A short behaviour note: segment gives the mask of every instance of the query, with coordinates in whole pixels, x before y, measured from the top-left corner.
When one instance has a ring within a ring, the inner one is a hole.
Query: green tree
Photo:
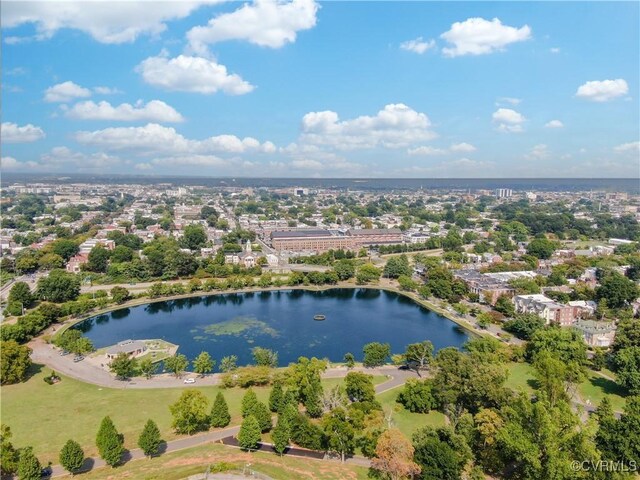
[[[640,295],[640,291],[634,281],[614,271],[603,279],[600,286],[596,288],[596,297],[598,300],[606,298],[607,304],[610,308],[621,308],[635,300]]]
[[[277,367],[278,359],[277,353],[269,349],[261,347],[254,347],[252,350],[252,354],[255,364],[259,366],[267,366],[273,368]]]
[[[12,434],[9,426],[4,424],[0,425],[0,474],[5,475],[11,475],[16,472],[19,460],[19,451],[15,449],[10,441]]]
[[[185,247],[191,250],[201,249],[207,242],[207,235],[205,231],[203,226],[198,224],[193,224],[191,225],[187,225],[184,230],[184,234],[182,238],[182,242]]]
[[[640,347],[634,346],[636,347],[629,347],[618,351],[613,357],[613,361],[617,375],[618,383],[628,390],[631,395],[640,395]]]
[[[129,262],[133,259],[134,255],[134,251],[130,248],[126,246],[122,245],[117,245],[111,253],[110,258],[113,263],[118,263]]]
[[[146,357],[141,359],[138,363],[138,367],[140,372],[145,378],[149,379],[156,373],[158,366],[157,364],[153,362],[151,358]]]
[[[262,402],[257,401],[255,405],[253,410],[251,413],[256,419],[260,426],[261,432],[268,432],[272,427],[272,423],[271,414],[267,406]]]
[[[257,396],[255,392],[252,388],[249,388],[244,395],[242,400],[241,407],[241,414],[243,418],[245,418],[253,413],[258,402]]]
[[[212,372],[215,364],[215,362],[211,357],[209,353],[203,350],[193,362],[193,366],[194,372],[199,374],[202,377],[211,372]]]
[[[149,419],[146,423],[138,439],[138,446],[148,458],[158,454],[162,441],[159,429],[157,425],[153,420]]]
[[[67,239],[58,239],[51,243],[52,252],[58,255],[67,261],[79,252],[79,246],[75,241]]]
[[[515,335],[518,339],[529,340],[535,332],[544,328],[545,324],[545,320],[535,314],[517,314],[514,318],[506,321],[503,328],[507,331]]]
[[[284,395],[282,384],[281,382],[275,382],[271,390],[269,397],[269,410],[272,412],[280,412]]]
[[[388,278],[397,278],[401,276],[409,276],[413,273],[406,255],[402,254],[402,255],[394,257],[389,258],[385,266],[383,271],[383,275]]]
[[[29,369],[32,363],[30,357],[31,349],[24,345],[20,345],[13,340],[9,340],[0,342],[0,384],[4,385],[16,383],[26,380]]]
[[[435,405],[435,399],[433,399],[431,382],[428,380],[421,381],[416,379],[408,379],[397,398],[397,402],[403,405],[408,411],[415,413],[428,413]]]
[[[183,354],[177,354],[168,358],[164,361],[166,369],[173,372],[176,377],[180,377],[184,372],[188,366],[189,363],[187,357]]]
[[[340,260],[334,264],[333,268],[337,275],[339,280],[343,281],[347,280],[351,278],[355,275],[355,267],[352,261],[348,260]]]
[[[410,344],[406,347],[404,355],[407,364],[414,367],[417,371],[426,369],[432,360],[434,347],[431,341],[426,340],[418,343]]]
[[[79,443],[76,442],[70,439],[65,444],[60,452],[59,459],[60,464],[69,472],[73,475],[81,469],[84,461],[84,452]]]
[[[51,302],[60,303],[75,300],[80,293],[80,282],[77,277],[62,270],[52,270],[48,276],[39,278],[37,286],[37,294],[40,299],[46,300]]]
[[[17,471],[20,480],[41,480],[42,467],[36,456],[34,455],[32,447],[25,447],[20,450],[20,454]]]
[[[122,304],[131,298],[129,290],[123,287],[115,286],[110,291],[113,301],[118,304]]]
[[[169,407],[173,417],[172,427],[176,430],[177,433],[190,435],[198,431],[207,430],[209,425],[208,409],[208,400],[200,390],[183,390],[183,392],[178,400]]]
[[[531,361],[535,361],[536,356],[542,352],[546,351],[556,358],[566,363],[571,362],[575,362],[583,366],[586,362],[586,354],[587,348],[581,335],[578,331],[571,329],[561,328],[557,326],[552,326],[536,331],[527,345],[527,356]]]
[[[8,299],[8,303],[19,302],[26,309],[30,308],[34,304],[35,298],[32,294],[29,285],[25,282],[16,282],[12,287],[9,293]]]
[[[545,238],[534,238],[527,246],[527,254],[540,259],[550,259],[554,252],[557,247],[557,243],[552,241]]]
[[[117,354],[117,355],[109,364],[109,368],[111,373],[115,374],[117,378],[121,380],[125,380],[131,377],[135,371],[137,360],[125,352],[121,352]]]
[[[356,402],[371,402],[375,400],[375,389],[373,383],[373,376],[359,372],[349,372],[345,377],[345,391],[349,398]]]
[[[226,356],[221,359],[219,367],[220,371],[225,373],[233,371],[237,368],[237,355],[229,355],[231,356]]]
[[[261,431],[259,423],[253,415],[245,417],[241,425],[238,437],[239,446],[245,450],[253,450],[257,448],[261,438]]]
[[[214,401],[210,417],[210,423],[212,427],[217,428],[222,428],[228,426],[230,422],[231,418],[228,407],[227,403],[222,392],[218,392]]]
[[[348,369],[354,368],[355,364],[355,358],[353,354],[349,352],[345,354],[343,359]]]
[[[277,423],[271,434],[273,442],[273,447],[276,452],[280,455],[282,455],[286,449],[288,445],[290,437],[290,427],[287,419],[280,415],[278,417]]]
[[[327,444],[328,451],[338,453],[343,463],[347,454],[353,454],[356,445],[355,438],[355,430],[349,421],[345,410],[341,408],[336,408],[328,413],[322,418],[321,425],[325,435]]]
[[[375,367],[384,365],[387,361],[391,354],[390,345],[387,343],[383,344],[378,342],[367,343],[363,348],[364,355],[363,364],[366,367]]]
[[[495,306],[494,305],[495,310],[503,314],[508,317],[512,317],[516,314],[514,305],[510,297],[506,295],[500,295],[497,300]]]
[[[106,463],[112,467],[114,467],[120,463],[124,451],[123,440],[123,436],[117,431],[115,426],[109,416],[107,416],[102,420],[96,439],[96,443],[100,456]]]
[[[358,268],[356,276],[356,282],[359,284],[364,284],[377,281],[380,277],[381,273],[380,270],[370,263],[366,263]]]
[[[444,427],[435,429],[431,427],[425,427],[415,432],[412,439],[414,450],[414,460],[421,469],[420,478],[426,480],[459,480],[466,464],[472,457],[472,453],[463,436],[455,433],[451,427]]]
[[[110,251],[103,246],[99,244],[92,248],[88,256],[88,261],[85,266],[87,270],[94,272],[104,273],[107,269],[108,263],[110,256]]]

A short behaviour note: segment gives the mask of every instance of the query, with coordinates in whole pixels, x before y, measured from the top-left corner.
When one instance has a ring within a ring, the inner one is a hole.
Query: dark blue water
[[[192,359],[205,349],[218,361],[225,355],[238,355],[240,365],[251,363],[251,349],[256,346],[270,348],[278,352],[280,365],[286,365],[301,356],[328,358],[333,361],[341,361],[346,352],[351,352],[360,360],[362,356],[362,348],[367,342],[389,342],[393,353],[402,353],[407,344],[425,340],[432,341],[436,349],[451,346],[460,347],[469,336],[454,323],[400,295],[375,289],[332,289],[319,292],[296,290],[216,295],[160,302],[119,310],[87,320],[77,325],[98,349],[126,339],[145,339],[160,338],[179,345],[179,352]],[[317,321],[312,318],[317,314],[324,314],[327,320]]]

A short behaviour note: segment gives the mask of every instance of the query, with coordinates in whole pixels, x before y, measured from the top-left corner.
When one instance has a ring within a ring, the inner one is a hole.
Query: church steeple
[[[251,243],[249,239],[247,239],[245,248],[245,252],[250,253],[252,252],[252,248]]]

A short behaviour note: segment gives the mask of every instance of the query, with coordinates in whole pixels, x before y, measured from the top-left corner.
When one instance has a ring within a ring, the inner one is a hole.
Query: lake
[[[377,289],[344,289],[336,288],[322,291],[288,290],[212,295],[157,302],[119,310],[87,319],[73,327],[82,330],[98,349],[129,339],[145,339],[160,338],[179,345],[179,351],[192,360],[202,351],[207,351],[219,362],[222,357],[233,354],[238,356],[238,365],[252,363],[251,348],[258,346],[272,349],[278,352],[280,367],[297,360],[299,356],[328,358],[332,361],[342,361],[344,354],[350,352],[361,361],[363,345],[370,342],[390,343],[393,354],[403,352],[407,344],[428,340],[433,343],[436,350],[450,346],[460,347],[470,336],[453,322],[417,304],[405,296]],[[315,315],[323,315],[327,318],[322,321],[313,320]]]

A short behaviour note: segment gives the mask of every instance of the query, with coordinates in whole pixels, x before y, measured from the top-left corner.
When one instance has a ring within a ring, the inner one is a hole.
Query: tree
[[[62,270],[52,270],[48,276],[39,278],[37,286],[37,294],[39,298],[52,302],[59,303],[75,300],[80,293],[80,282],[77,277]]]
[[[383,275],[388,278],[397,278],[401,276],[409,276],[413,273],[406,255],[402,254],[402,255],[394,257],[389,258],[385,266],[383,271]]]
[[[84,461],[84,452],[79,443],[78,443],[71,439],[66,442],[61,451],[59,457],[59,461],[62,466],[73,475],[81,469]]]
[[[275,382],[270,393],[269,398],[269,408],[271,412],[280,412],[284,395],[282,386],[282,382]]]
[[[12,287],[9,293],[8,299],[8,303],[18,302],[21,303],[23,308],[26,309],[30,308],[34,304],[35,299],[31,292],[29,285],[25,282],[16,282]]]
[[[180,377],[186,369],[189,363],[186,356],[183,354],[176,354],[176,355],[169,357],[165,360],[165,366],[169,371],[173,372],[176,377]]]
[[[157,370],[158,365],[153,362],[151,358],[146,357],[142,359],[138,362],[138,367],[140,372],[145,378],[150,379]]]
[[[378,342],[367,343],[363,348],[364,355],[363,364],[366,367],[375,367],[384,365],[387,361],[391,354],[390,345],[387,343],[383,344]]]
[[[10,428],[8,425],[2,424],[0,427],[0,474],[5,475],[11,475],[16,472],[19,460],[19,451],[15,449],[10,440],[12,436]]]
[[[228,407],[227,403],[222,392],[218,392],[214,401],[210,417],[210,423],[212,427],[217,428],[222,428],[228,426],[230,422],[231,418]]]
[[[375,452],[375,456],[372,460],[371,465],[373,469],[377,470],[386,475],[392,480],[399,480],[405,478],[412,478],[420,473],[420,466],[413,461],[414,448],[409,440],[397,429],[393,428],[383,432],[378,439]]]
[[[100,456],[106,463],[112,467],[114,467],[120,463],[124,451],[123,440],[123,436],[119,434],[109,416],[106,416],[102,421],[97,435],[96,442]]]
[[[571,362],[576,362],[580,365],[586,364],[586,353],[587,347],[581,335],[577,330],[571,329],[561,328],[557,326],[552,326],[537,331],[532,335],[531,339],[527,345],[527,356],[531,361],[535,361],[535,357],[543,351],[547,351],[553,356],[566,363]]]
[[[271,434],[273,442],[273,447],[276,452],[280,455],[282,455],[286,449],[288,445],[290,437],[290,427],[288,422],[286,418],[279,414],[278,418],[277,423]]]
[[[339,280],[343,281],[347,280],[351,278],[355,275],[355,267],[352,261],[348,260],[340,260],[334,264],[333,268],[337,275]]]
[[[431,427],[425,427],[414,432],[412,441],[414,449],[414,460],[421,469],[421,479],[428,480],[459,480],[464,466],[472,457],[471,451],[463,436],[456,434],[451,427],[444,427],[435,429]]]
[[[58,239],[51,243],[52,252],[58,255],[67,261],[79,252],[79,246],[75,241],[67,239]]]
[[[345,354],[343,359],[348,369],[354,368],[355,364],[355,358],[353,354],[349,352]]]
[[[94,272],[102,273],[106,272],[110,255],[110,251],[103,246],[99,244],[92,248],[88,256],[88,261],[85,266],[87,270]]]
[[[111,261],[114,263],[118,263],[129,262],[134,258],[134,253],[132,249],[124,245],[117,245],[111,253]]]
[[[579,383],[585,379],[584,369],[581,365],[574,361],[565,362],[556,358],[548,351],[542,351],[537,355],[533,364],[534,368],[534,375],[538,383],[540,392],[544,395],[549,404],[553,407],[561,400],[566,402],[570,401],[573,392]]]
[[[537,315],[535,314],[517,314],[514,318],[506,321],[503,328],[507,331],[513,334],[518,338],[524,340],[529,340],[536,331],[544,328],[545,324],[545,320]]]
[[[261,432],[268,432],[272,427],[272,423],[271,414],[267,406],[262,402],[257,401],[251,414],[255,417],[258,422],[260,426]]]
[[[640,415],[640,396],[632,396],[627,398],[623,414],[616,420],[608,398],[604,397],[596,412],[598,419],[599,427],[596,437],[598,448],[602,453],[602,457],[606,460],[622,462],[627,465],[633,462],[637,462],[640,457]]]
[[[273,368],[277,367],[278,359],[277,353],[269,349],[261,347],[254,347],[252,350],[252,354],[255,364],[259,366],[267,366]]]
[[[221,359],[219,367],[220,371],[225,373],[233,371],[237,368],[237,355],[229,355],[231,356],[226,356]]]
[[[409,344],[406,348],[404,355],[406,361],[409,366],[413,365],[416,371],[426,369],[433,357],[433,345],[431,341],[426,340],[419,343]]]
[[[557,243],[549,240],[545,238],[534,238],[527,246],[527,254],[535,257],[539,259],[548,259],[552,256],[554,252],[557,247]]]
[[[113,301],[118,304],[122,304],[131,298],[129,290],[123,287],[115,286],[110,291]]]
[[[607,304],[610,308],[621,308],[635,300],[639,296],[640,292],[635,282],[616,272],[613,272],[602,279],[600,286],[596,288],[596,297],[598,300],[606,298]]]
[[[344,381],[345,383],[345,390],[349,398],[356,402],[371,402],[375,400],[375,389],[373,383],[373,376],[358,372],[349,372],[346,376]]]
[[[200,391],[190,389],[183,392],[178,400],[169,407],[173,417],[172,427],[179,433],[185,433],[190,435],[198,431],[207,430],[209,425],[208,409],[208,401],[204,394]]]
[[[87,338],[82,336],[77,339],[74,343],[69,346],[69,351],[77,355],[81,355],[89,353],[93,351],[94,349],[93,343]]]
[[[508,317],[512,317],[516,314],[514,305],[510,297],[506,295],[500,295],[497,300],[495,306],[494,305],[495,310],[503,314]]]
[[[26,380],[29,369],[32,363],[30,357],[31,349],[24,345],[19,345],[15,340],[9,340],[0,342],[0,384],[4,385],[16,383]]]
[[[630,347],[620,350],[614,355],[613,359],[617,376],[618,383],[628,390],[631,395],[640,395],[640,347],[636,346],[634,347]]]
[[[203,350],[193,362],[193,366],[194,372],[199,374],[202,377],[211,372],[212,372],[215,364],[215,362],[211,357],[209,353]]]
[[[259,423],[253,415],[248,415],[242,422],[238,436],[238,442],[240,447],[245,450],[252,450],[257,449],[261,438],[261,431]]]
[[[241,414],[243,418],[245,418],[253,413],[255,407],[258,402],[257,396],[255,392],[252,388],[249,388],[244,395],[242,400],[241,407]]]
[[[640,347],[640,322],[633,320],[621,320],[618,324],[618,326],[612,348],[613,353],[628,347]]]
[[[159,429],[157,425],[153,420],[149,419],[146,423],[138,439],[138,446],[149,459],[154,455],[158,454],[162,441]]]
[[[428,413],[435,405],[435,399],[433,399],[431,382],[428,380],[420,381],[416,379],[408,379],[397,398],[397,402],[403,405],[408,411],[415,413]]]
[[[111,373],[115,374],[117,378],[121,380],[125,380],[129,378],[133,375],[136,365],[136,359],[132,357],[125,352],[120,352],[109,364],[109,368]]]
[[[340,455],[343,463],[347,454],[353,454],[356,445],[355,438],[355,432],[347,417],[346,411],[341,408],[337,408],[326,414],[322,419],[321,424],[326,437],[327,447],[329,452],[334,452]]]
[[[182,242],[185,247],[191,250],[201,249],[207,242],[207,235],[205,231],[203,226],[198,224],[193,224],[191,225],[187,225],[184,229],[184,234],[182,238]]]
[[[380,270],[370,263],[367,263],[358,268],[356,276],[356,282],[359,284],[365,284],[371,282],[377,281],[380,277],[381,273]]]
[[[26,447],[20,450],[20,455],[17,469],[18,477],[22,480],[41,480],[42,467],[38,459],[33,453],[33,447]]]

